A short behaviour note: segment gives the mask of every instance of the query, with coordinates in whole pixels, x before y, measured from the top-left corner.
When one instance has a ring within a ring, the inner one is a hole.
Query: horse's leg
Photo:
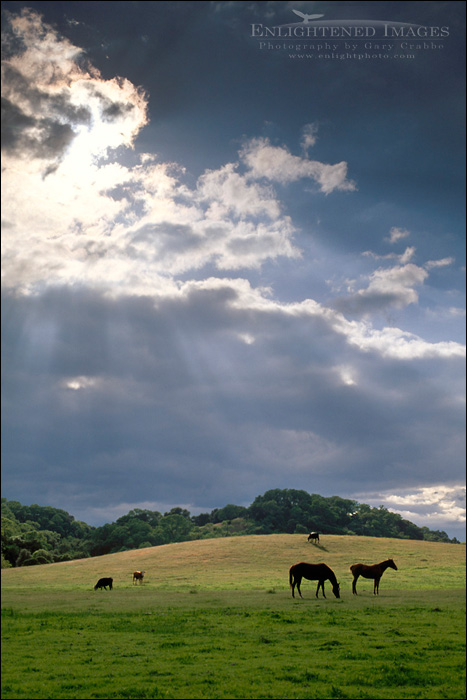
[[[353,594],[357,594],[356,586],[356,582],[357,582],[359,576],[358,574],[354,574],[354,578],[352,584],[352,590]]]
[[[300,587],[301,581],[302,580],[300,576],[298,579],[297,577],[297,590],[301,598],[303,598],[302,594],[301,593]]]
[[[375,578],[374,587],[374,592],[375,596],[377,593],[379,596],[379,586],[380,578]]]
[[[320,587],[321,587],[324,599],[325,598],[326,598],[324,590],[324,581],[320,580],[319,579],[318,584],[316,591],[316,598],[318,598],[318,595]]]

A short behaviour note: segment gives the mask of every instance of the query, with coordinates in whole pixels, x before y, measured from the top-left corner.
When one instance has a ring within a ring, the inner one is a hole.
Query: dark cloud
[[[19,490],[19,473],[23,484],[34,483],[35,500],[60,495],[76,509],[99,506],[105,486],[107,502],[140,502],[142,481],[145,497],[155,501],[193,503],[206,507],[224,504],[227,489],[230,502],[243,502],[272,486],[289,487],[295,485],[326,494],[400,487],[420,481],[437,484],[440,463],[444,462],[443,479],[454,479],[460,467],[458,436],[461,425],[456,406],[446,409],[450,384],[456,380],[444,371],[438,380],[408,362],[382,368],[379,359],[352,351],[319,317],[306,323],[284,313],[233,309],[234,293],[227,283],[224,290],[195,290],[183,300],[169,300],[156,306],[149,298],[110,300],[86,291],[56,290],[35,298],[6,298],[4,311],[6,352],[11,358],[5,393],[7,412],[2,461],[7,475],[14,464],[16,469],[3,481],[8,493]],[[342,382],[339,366],[353,364],[355,384]],[[241,332],[257,339],[252,343],[241,342]]]
[[[102,116],[105,121],[112,121],[117,119],[132,111],[134,109],[134,105],[126,103],[120,103],[107,101],[105,102],[110,102],[104,106],[102,110]]]
[[[47,92],[38,88],[31,79],[22,74],[19,70],[7,63],[2,63],[2,94],[13,102],[20,101],[23,105],[27,105],[28,109],[36,114],[42,114],[52,118],[59,118],[75,124],[84,124],[89,123],[91,116],[89,109],[85,107],[72,104],[65,89],[59,91]]]
[[[24,136],[23,136],[25,129],[30,129],[35,123],[35,119],[24,114],[18,107],[14,105],[6,98],[2,96],[1,101],[1,139],[2,149],[10,151],[21,150]]]
[[[131,238],[128,251],[131,255],[131,250],[132,244],[136,244],[141,242],[153,244],[154,248],[154,255],[160,260],[170,260],[179,256],[185,256],[197,251],[202,251],[206,243],[206,237],[194,231],[193,226],[178,224],[173,224],[169,222],[165,222],[158,224],[146,224],[140,228],[135,230]]]
[[[75,136],[73,125],[89,123],[91,113],[85,108],[72,105],[65,94],[49,94],[40,90],[15,68],[7,64],[2,65],[2,149],[12,154],[44,159],[61,158]]]
[[[2,97],[2,149],[10,153],[27,157],[46,159],[60,158],[72,141],[75,135],[74,131],[69,125],[58,122],[48,118],[38,119],[27,116],[16,106],[10,103],[7,99]]]
[[[332,303],[333,308],[348,316],[360,318],[361,317],[382,313],[389,309],[400,306],[405,301],[399,292],[381,292],[373,291],[335,299]]]

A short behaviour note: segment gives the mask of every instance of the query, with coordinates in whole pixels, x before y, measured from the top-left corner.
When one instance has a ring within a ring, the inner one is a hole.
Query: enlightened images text
[[[270,27],[257,23],[251,25],[251,36],[258,38],[360,38],[375,38],[378,30],[373,26],[332,26],[313,24],[283,25]],[[381,32],[380,36],[386,38],[400,39],[409,38],[444,38],[449,36],[449,28],[432,26],[394,26],[388,23],[383,23],[377,27]]]

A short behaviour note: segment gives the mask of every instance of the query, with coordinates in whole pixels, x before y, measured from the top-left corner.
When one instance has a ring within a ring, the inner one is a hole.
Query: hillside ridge
[[[35,504],[28,506],[2,498],[2,568],[28,566],[97,556],[110,553],[185,541],[257,534],[299,534],[313,531],[338,535],[358,535],[447,542],[458,544],[457,538],[450,539],[444,531],[435,531],[420,527],[381,506],[376,508],[337,496],[325,497],[294,489],[272,489],[257,497],[248,508],[231,504],[193,517],[187,509],[176,507],[163,515],[159,512],[135,508],[112,523],[95,528],[77,520],[64,510]]]
[[[96,557],[32,567],[10,569],[2,571],[2,586],[7,587],[21,585],[36,587],[84,588],[88,590],[101,576],[111,576],[114,580],[114,591],[136,589],[143,591],[163,589],[195,592],[199,590],[268,588],[283,590],[288,588],[288,569],[293,564],[302,561],[327,563],[344,583],[350,585],[351,577],[348,567],[355,562],[376,563],[392,557],[398,565],[398,571],[385,573],[382,588],[399,587],[416,589],[432,580],[434,564],[436,570],[453,572],[444,583],[449,588],[465,588],[465,545],[454,547],[446,543],[339,535],[323,536],[320,545],[308,543],[305,535],[274,534],[270,535],[251,535],[170,544],[103,555]],[[143,585],[132,585],[132,572],[137,569],[146,571]]]

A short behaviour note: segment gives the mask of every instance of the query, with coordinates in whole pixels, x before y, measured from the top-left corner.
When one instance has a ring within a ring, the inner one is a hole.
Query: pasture
[[[307,542],[307,535],[270,535],[194,541],[120,553],[90,559],[2,571],[2,698],[33,698],[465,698],[465,546],[404,540],[322,535],[320,545]],[[291,597],[287,569],[300,561],[329,564],[341,585],[341,599],[334,598],[329,581],[325,582],[326,599],[315,599],[316,582],[302,581],[303,599]],[[374,563],[392,557],[399,570],[387,570],[381,579],[379,596],[373,596],[373,581],[358,579],[358,595],[352,595],[352,576],[348,567],[355,562]],[[113,590],[93,590],[98,578],[112,576]],[[133,570],[145,570],[144,583],[135,587],[132,580]]]

